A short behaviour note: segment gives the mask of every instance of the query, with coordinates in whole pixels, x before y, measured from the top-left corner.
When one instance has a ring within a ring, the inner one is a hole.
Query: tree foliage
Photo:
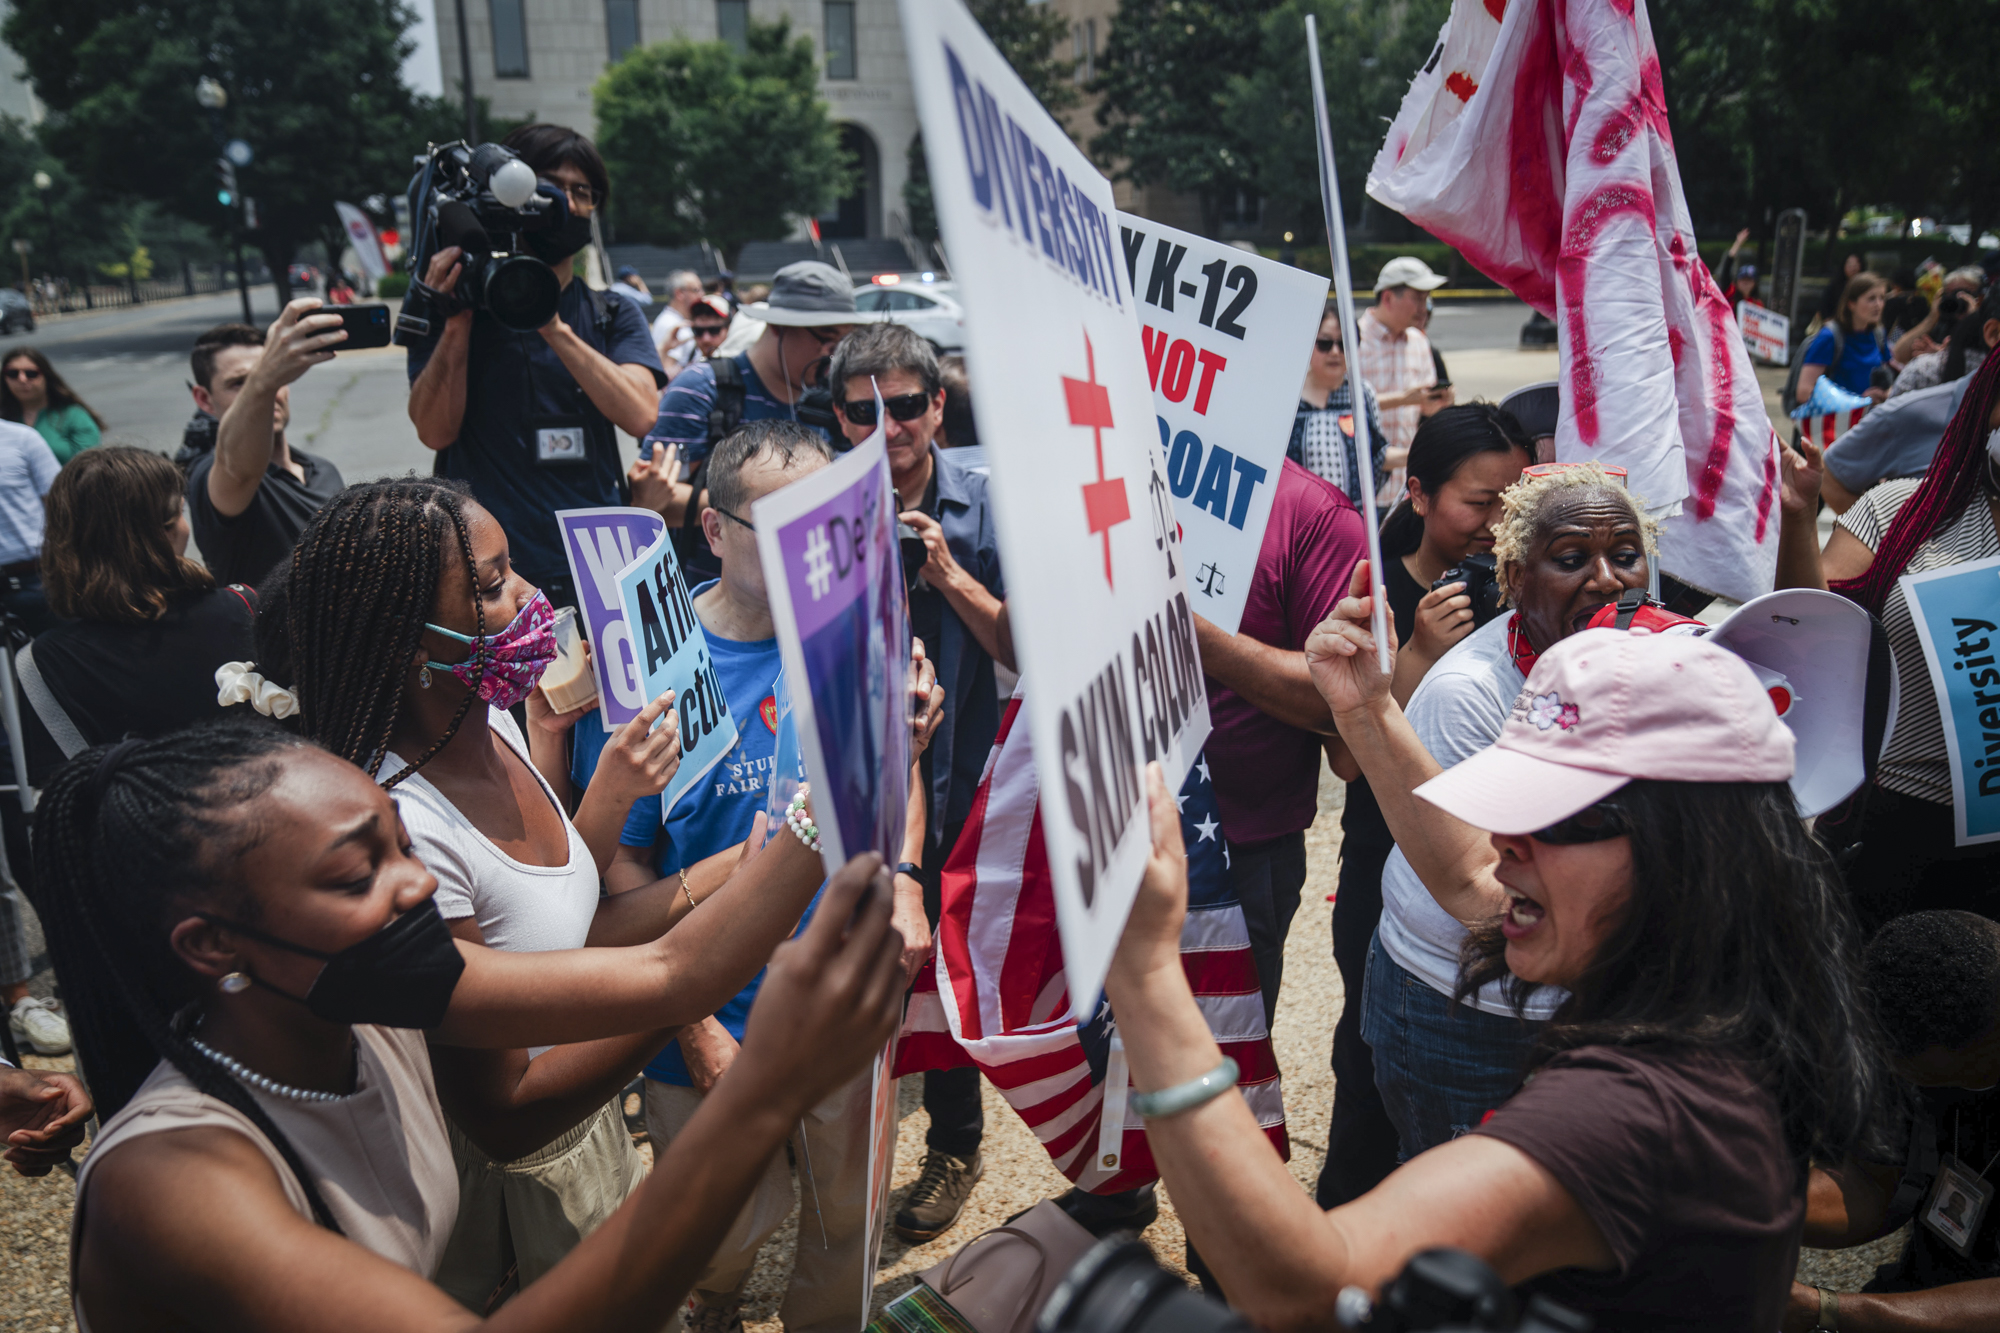
[[[1007,62],[1045,109],[1058,116],[1081,101],[1074,62],[1061,53],[1069,32],[1069,21],[1052,6],[1021,0],[968,0],[968,9]],[[910,142],[903,196],[911,232],[922,240],[934,239],[938,231],[921,131]]]
[[[743,243],[784,238],[794,217],[818,215],[850,189],[854,172],[818,91],[818,62],[810,38],[792,35],[789,21],[751,22],[744,54],[725,43],[676,39],[636,48],[598,80],[594,94],[600,146],[614,181],[611,204],[619,236],[673,246],[707,239],[733,262]]]
[[[226,234],[234,220],[217,198],[217,135],[246,140],[256,157],[239,173],[239,189],[256,200],[259,227],[245,238],[263,253],[285,296],[285,271],[302,242],[337,238],[333,201],[402,189],[420,143],[420,100],[400,81],[413,15],[399,0],[100,0],[14,0],[1,36],[22,56],[35,92],[50,111],[42,139],[87,189],[105,197],[141,198]],[[194,87],[204,75],[218,80],[229,96],[229,107],[213,118],[195,103]]]

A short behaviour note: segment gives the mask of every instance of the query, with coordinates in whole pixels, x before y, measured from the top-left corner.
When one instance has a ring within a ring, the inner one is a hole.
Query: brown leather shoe
[[[908,1241],[925,1242],[936,1238],[953,1226],[984,1172],[983,1153],[977,1152],[969,1163],[936,1150],[929,1150],[926,1155],[921,1174],[894,1219],[893,1228],[898,1236]]]

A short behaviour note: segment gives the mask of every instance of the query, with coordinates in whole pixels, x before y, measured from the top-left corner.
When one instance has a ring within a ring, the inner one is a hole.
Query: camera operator
[[[197,407],[217,418],[214,447],[194,458],[187,472],[187,512],[195,543],[218,584],[241,583],[255,587],[291,550],[311,519],[345,483],[332,462],[290,445],[285,432],[290,420],[289,387],[315,365],[331,360],[346,335],[337,316],[313,313],[323,305],[317,297],[293,300],[264,334],[247,325],[225,325],[201,334],[191,359],[197,383],[193,391]]]
[[[1469,555],[1491,556],[1501,496],[1531,461],[1525,430],[1507,413],[1483,403],[1446,407],[1419,426],[1408,459],[1408,494],[1384,522],[1382,533],[1386,591],[1400,644],[1392,693],[1405,706],[1431,665],[1475,629],[1475,614],[1464,581],[1449,580]],[[1315,1194],[1322,1207],[1338,1206],[1364,1194],[1392,1170],[1398,1158],[1396,1129],[1383,1106],[1369,1049],[1360,1032],[1367,954],[1382,912],[1382,872],[1395,842],[1365,777],[1348,782],[1343,811],[1339,890],[1333,916],[1333,951],[1348,1002],[1335,1029],[1331,1059],[1336,1078],[1328,1151]]]
[[[923,546],[918,562],[904,556],[910,625],[945,690],[943,723],[920,760],[927,834],[920,866],[898,866],[898,881],[920,891],[931,930],[939,924],[941,868],[962,831],[1001,718],[994,663],[1015,667],[995,526],[984,476],[971,472],[936,445],[946,395],[936,353],[925,339],[902,325],[873,323],[844,339],[833,353],[827,381],[838,395],[845,439],[859,445],[877,428],[875,392],[881,393],[888,458],[902,523],[915,531]],[[983,1116],[978,1069],[970,1066],[925,1072],[923,1099],[930,1121],[922,1172],[893,1220],[898,1236],[920,1243],[934,1239],[953,1226],[983,1172]]]
[[[558,605],[575,605],[575,593],[553,516],[555,510],[621,504],[621,463],[615,427],[642,438],[652,424],[665,375],[637,304],[591,290],[574,278],[574,257],[591,241],[590,219],[608,197],[608,175],[594,144],[572,130],[547,123],[516,128],[503,142],[544,181],[566,194],[567,221],[552,231],[525,233],[529,249],[553,268],[561,286],[558,314],[534,334],[512,332],[487,313],[463,309],[443,320],[442,331],[409,349],[410,417],[423,444],[439,453],[436,474],[469,482],[475,497],[500,523],[512,542],[514,568]],[[462,272],[458,246],[439,250],[428,266],[424,282],[448,297]],[[630,481],[641,489],[632,502],[650,504],[650,470],[635,466]]]
[[[821,370],[834,347],[863,318],[855,309],[852,282],[845,273],[819,261],[800,261],[777,271],[767,298],[741,306],[737,319],[762,324],[763,332],[744,353],[713,356],[677,375],[659,402],[657,416],[641,452],[664,445],[677,446],[680,462],[692,469],[686,480],[675,482],[670,499],[653,506],[686,535],[676,546],[692,578],[718,576],[716,558],[699,536],[700,512],[705,506],[705,462],[716,444],[740,425],[765,420],[787,419],[814,430],[831,442],[834,423],[829,402],[818,414],[810,410],[809,391],[822,382]]]
[[[1986,271],[1979,266],[1970,265],[1951,271],[1944,279],[1937,298],[1926,317],[1893,344],[1890,354],[1897,365],[1907,365],[1919,354],[1934,347],[1931,336],[1945,317],[1951,303],[1946,299],[1954,293],[1963,293],[1975,301],[1988,281]]]
[[[1907,1151],[1900,1161],[1880,1164],[1849,1160],[1835,1169],[1813,1168],[1803,1241],[1817,1247],[1846,1248],[1889,1234],[1915,1218],[1907,1244],[1897,1262],[1882,1267],[1859,1295],[1842,1295],[1796,1282],[1784,1329],[1804,1331],[1823,1326],[1848,1332],[1984,1329],[2000,1325],[2000,1215],[1991,1208],[1990,1163],[2000,1142],[2000,924],[1967,912],[1926,911],[1895,918],[1869,940],[1864,969],[1897,1073],[1918,1090]],[[1967,1203],[1959,1210],[1948,1206],[1954,1192]]]
[[[1364,1198],[1325,1214],[1313,1209],[1255,1122],[1191,992],[1179,952],[1188,883],[1175,806],[1156,767],[1148,773],[1153,850],[1106,983],[1162,1182],[1234,1304],[1261,1328],[1328,1326],[1342,1286],[1378,1290],[1417,1250],[1456,1245],[1494,1266],[1502,1279],[1594,1318],[1596,1329],[1770,1330],[1780,1323],[1795,1270],[1809,1156],[1841,1160],[1861,1143],[1893,1091],[1853,963],[1854,932],[1831,859],[1799,822],[1789,787],[1795,743],[1742,659],[1699,638],[1590,630],[1551,647],[1528,675],[1523,702],[1494,745],[1443,774],[1407,724],[1376,664],[1364,570],[1307,647],[1315,680],[1399,837],[1412,841],[1431,824],[1416,812],[1426,804],[1483,833],[1438,857],[1463,886],[1454,903],[1477,926],[1454,986],[1463,993],[1510,973],[1517,1006],[1546,986],[1569,992],[1533,1051],[1533,1077],[1464,1135],[1408,1162]]]
[[[1427,826],[1413,842],[1400,830],[1382,873],[1382,916],[1369,952],[1363,989],[1362,1036],[1374,1056],[1377,1085],[1407,1158],[1468,1131],[1515,1086],[1534,1037],[1501,985],[1488,985],[1469,995],[1458,995],[1459,960],[1468,925],[1484,914],[1464,915],[1469,884],[1459,865],[1488,847],[1481,831],[1426,807]],[[1580,630],[1592,615],[1630,589],[1645,589],[1654,530],[1638,500],[1596,463],[1534,469],[1501,495],[1502,518],[1493,531],[1497,574],[1512,613],[1496,617],[1448,650],[1411,694],[1408,722],[1425,749],[1442,764],[1457,763],[1496,741],[1538,655]],[[1544,1020],[1558,1001],[1544,992],[1527,1005],[1526,1016]],[[1391,799],[1370,773],[1371,786],[1388,816]]]

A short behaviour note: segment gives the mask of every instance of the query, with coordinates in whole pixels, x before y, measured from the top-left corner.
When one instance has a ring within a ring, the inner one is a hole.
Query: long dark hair
[[[1584,1046],[1665,1043],[1706,1047],[1751,1060],[1776,1097],[1793,1150],[1833,1162],[1880,1134],[1895,1089],[1861,975],[1859,937],[1836,869],[1826,848],[1805,831],[1785,783],[1701,783],[1640,780],[1630,783],[1613,797],[1630,824],[1634,884],[1629,907],[1539,1037],[1529,1065],[1535,1068],[1559,1052]],[[1489,981],[1509,977],[1498,921],[1472,929],[1462,953],[1458,995],[1467,997]],[[1510,995],[1522,1009],[1537,987],[1514,978]]]
[[[41,372],[47,393],[47,405],[44,412],[65,406],[80,406],[101,431],[107,427],[105,421],[77,395],[55,370],[46,355],[37,348],[22,346],[7,350],[0,358],[0,368],[18,358],[28,358]],[[0,418],[13,421],[23,421],[25,409],[4,374],[0,374]]]
[[[307,744],[263,722],[231,722],[194,727],[154,740],[92,747],[63,765],[43,788],[35,816],[31,894],[76,1034],[76,1047],[100,1116],[107,1121],[126,1105],[160,1060],[180,1071],[197,1089],[243,1113],[275,1147],[295,1175],[320,1226],[339,1230],[302,1159],[282,1130],[238,1081],[195,1049],[174,1017],[200,997],[199,981],[174,952],[167,936],[173,924],[203,907],[254,921],[258,910],[246,886],[231,872],[234,861],[260,834],[240,809],[273,783],[282,754]]]
[[[456,550],[475,592],[476,636],[487,632],[464,511],[470,495],[462,483],[410,477],[350,486],[322,508],[307,527],[293,553],[281,596],[260,599],[257,635],[259,665],[267,679],[290,680],[298,695],[302,733],[376,777],[386,754],[403,705],[409,673],[434,604],[448,550]],[[469,690],[442,736],[382,785],[393,787],[432,759],[453,738],[478,696]]]
[[[41,565],[51,611],[65,619],[107,622],[143,623],[161,618],[176,593],[214,588],[214,578],[201,564],[175,554],[165,529],[184,504],[180,474],[166,458],[139,448],[115,445],[83,451],[58,473],[45,499],[46,521]]]
[[[1487,402],[1474,402],[1444,408],[1422,422],[1412,441],[1407,464],[1408,477],[1420,482],[1424,493],[1434,499],[1468,459],[1482,452],[1524,451],[1532,461],[1535,447],[1515,415]],[[1406,494],[1383,522],[1380,534],[1384,557],[1409,555],[1419,549],[1424,531],[1424,518],[1415,511],[1411,497]]]

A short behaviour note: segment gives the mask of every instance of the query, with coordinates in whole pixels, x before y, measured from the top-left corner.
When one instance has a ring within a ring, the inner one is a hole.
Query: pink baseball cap
[[[1419,786],[1414,793],[1474,827],[1509,835],[1529,834],[1575,814],[1636,778],[1689,782],[1781,782],[1793,777],[1795,742],[1762,685],[1740,657],[1699,637],[1597,628],[1573,634],[1538,659],[1495,744]]]

